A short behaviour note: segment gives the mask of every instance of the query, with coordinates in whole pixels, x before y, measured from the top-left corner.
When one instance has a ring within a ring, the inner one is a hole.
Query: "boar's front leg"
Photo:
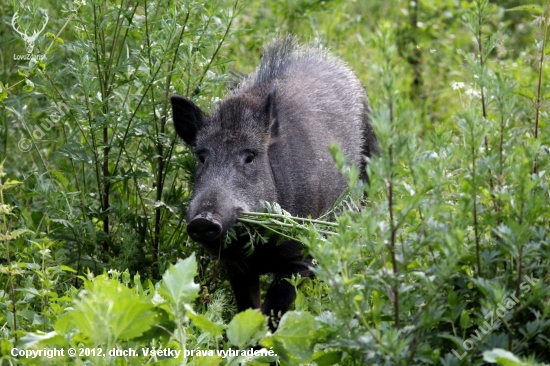
[[[262,313],[268,317],[268,324],[272,333],[276,330],[281,317],[289,308],[296,297],[296,291],[293,285],[286,280],[291,277],[299,274],[302,278],[314,276],[311,270],[313,260],[311,256],[304,257],[298,242],[286,242],[287,246],[283,252],[286,256],[281,262],[280,268],[275,272],[275,278],[268,290],[262,308]]]
[[[226,271],[236,300],[238,313],[250,308],[259,309],[260,307],[260,288],[259,275],[242,270],[238,268],[226,267]]]

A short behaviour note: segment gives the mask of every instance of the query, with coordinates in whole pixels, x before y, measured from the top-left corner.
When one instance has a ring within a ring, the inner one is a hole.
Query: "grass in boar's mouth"
[[[309,230],[309,224],[316,226],[318,229],[319,233],[330,235],[338,235],[334,232],[319,227],[337,227],[338,225],[332,222],[306,218],[296,217],[289,215],[270,212],[242,212],[239,221],[244,223],[258,225],[268,230],[290,238],[295,240],[295,238],[278,230],[282,228],[283,232],[287,228],[293,231],[298,230]]]
[[[289,212],[281,208],[279,204],[275,203],[271,203],[263,201],[260,205],[265,209],[260,212],[251,212],[247,211],[241,212],[238,223],[243,225],[253,241],[265,243],[268,240],[254,240],[257,234],[261,234],[254,228],[260,227],[271,233],[280,235],[282,237],[300,241],[300,234],[308,232],[312,225],[320,235],[334,236],[338,234],[334,229],[340,225],[335,222],[322,219],[338,216],[342,211],[349,210],[355,211],[359,208],[347,190],[337,199],[331,210],[319,218],[315,219],[292,216]]]

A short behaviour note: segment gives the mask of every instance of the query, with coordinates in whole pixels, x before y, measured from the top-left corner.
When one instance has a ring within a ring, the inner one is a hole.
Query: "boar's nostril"
[[[192,220],[187,226],[187,231],[189,236],[195,241],[202,243],[209,243],[219,239],[222,230],[221,226],[218,222],[200,217]]]

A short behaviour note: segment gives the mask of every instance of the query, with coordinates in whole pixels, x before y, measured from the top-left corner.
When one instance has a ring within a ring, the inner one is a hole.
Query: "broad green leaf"
[[[521,366],[525,364],[517,357],[512,353],[506,350],[497,348],[492,350],[483,352],[483,360],[492,363],[496,363],[500,365],[507,366]]]
[[[144,297],[140,297],[131,289],[106,275],[101,275],[85,283],[85,290],[80,292],[80,298],[74,301],[74,310],[67,315],[68,319],[60,320],[60,324],[56,325],[56,329],[69,329],[71,325],[76,328],[87,338],[91,340],[93,345],[106,344],[110,339],[121,340],[129,340],[140,336],[151,328],[155,318],[155,314],[152,310],[154,305]]]
[[[272,336],[264,339],[261,344],[267,348],[272,348],[281,358],[287,364],[295,364],[308,361],[311,357],[313,353],[314,342],[316,333],[315,322],[314,316],[307,312],[298,312],[292,311],[286,313],[281,319],[278,329]]]
[[[6,338],[4,338],[0,340],[0,355],[5,355],[10,354],[13,347],[9,340]]]
[[[151,327],[152,324],[155,319],[154,313],[150,311],[153,307],[153,304],[140,301],[136,298],[128,298],[119,301],[115,306],[122,310],[113,318],[111,325],[116,339],[127,340],[135,338],[140,336]]]
[[[342,352],[326,352],[322,350],[317,352],[313,355],[312,360],[317,366],[331,366],[341,361],[342,357]]]
[[[67,334],[70,330],[74,328],[72,317],[70,316],[70,312],[67,314],[59,316],[54,326],[55,331],[60,334]]]
[[[188,311],[187,316],[192,320],[193,324],[202,330],[211,334],[217,337],[223,335],[223,328],[219,325],[209,320],[204,316],[200,314],[196,315]]]
[[[222,362],[222,358],[223,357],[215,355],[217,356],[198,356],[194,357],[192,362],[188,365],[193,366],[218,366]]]
[[[257,310],[249,309],[236,315],[228,325],[227,336],[230,342],[241,349],[248,345],[251,345],[256,342],[266,334],[267,330],[264,316]]]
[[[191,256],[179,262],[175,265],[171,265],[167,271],[163,275],[161,285],[159,289],[159,293],[173,304],[178,304],[182,302],[192,302],[198,295],[200,286],[194,282],[194,278],[197,274],[197,265],[194,252]]]
[[[528,5],[523,5],[511,8],[506,10],[507,11],[526,11],[540,15],[542,15],[544,12],[543,8],[539,5],[535,4],[532,4]]]
[[[42,347],[53,344],[62,345],[66,344],[65,338],[61,335],[54,331],[46,333],[40,334],[32,333],[28,333],[20,339],[18,347],[23,349],[28,348],[35,348]]]

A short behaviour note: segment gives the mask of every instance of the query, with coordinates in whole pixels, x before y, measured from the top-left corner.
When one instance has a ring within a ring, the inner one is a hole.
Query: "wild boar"
[[[295,289],[285,279],[299,273],[302,277],[311,275],[312,257],[304,255],[300,243],[290,240],[275,244],[277,240],[257,246],[250,256],[245,256],[246,239],[238,239],[223,247],[225,233],[237,222],[240,212],[259,210],[261,201],[276,202],[285,210],[296,216],[316,218],[330,210],[347,186],[328,150],[329,144],[338,143],[351,164],[358,167],[366,180],[365,170],[366,158],[376,152],[376,138],[369,120],[369,109],[366,92],[358,78],[345,64],[319,47],[299,45],[295,38],[289,36],[275,42],[265,48],[260,65],[255,72],[245,78],[209,116],[187,98],[175,95],[171,97],[174,124],[177,134],[188,144],[194,147],[198,162],[194,177],[194,191],[187,212],[187,234],[221,260],[231,284],[239,312],[249,308],[260,308],[260,274],[272,273],[276,276],[267,293],[261,310],[269,319],[270,329],[276,329],[280,316],[287,311],[296,296]]]

